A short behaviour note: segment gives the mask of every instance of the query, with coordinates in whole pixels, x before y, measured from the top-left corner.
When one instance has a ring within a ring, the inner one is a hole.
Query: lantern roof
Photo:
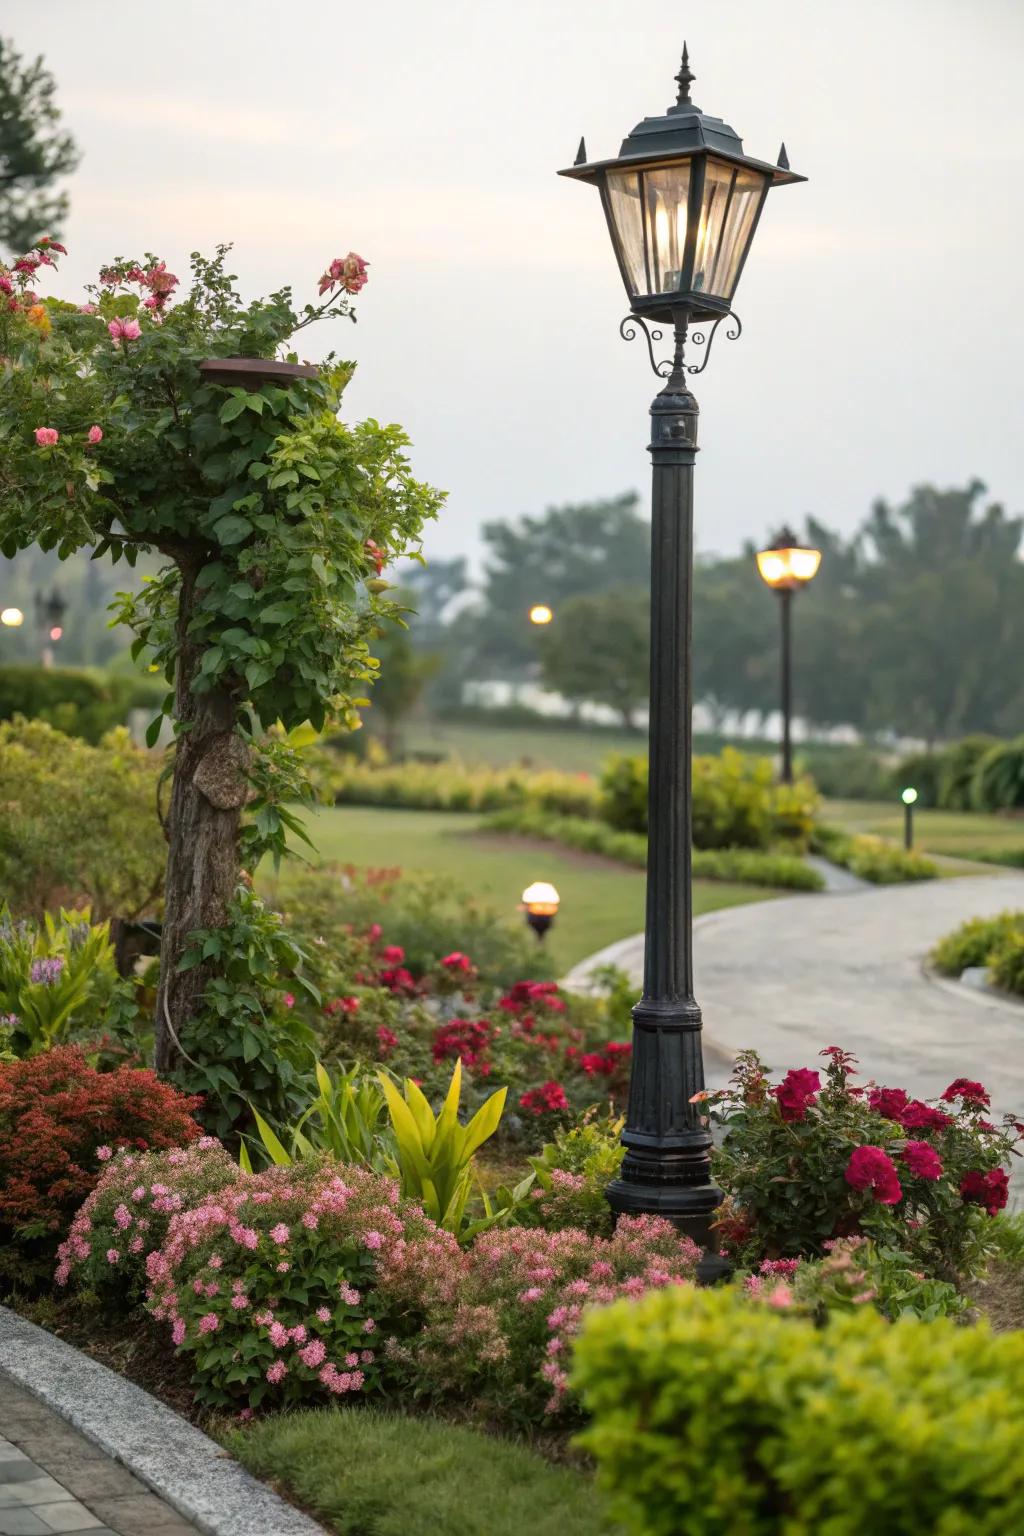
[[[774,186],[804,181],[805,177],[791,171],[784,143],[780,149],[778,162],[774,164],[744,155],[742,140],[735,130],[722,119],[703,112],[690,98],[690,85],[696,77],[690,69],[688,49],[684,42],[681,67],[675,78],[679,86],[677,101],[660,116],[645,117],[622,142],[618,158],[587,161],[585,141],[581,138],[576,161],[573,166],[558,173],[576,179],[597,181],[605,170],[626,163],[638,165],[671,160],[704,152],[769,173]]]

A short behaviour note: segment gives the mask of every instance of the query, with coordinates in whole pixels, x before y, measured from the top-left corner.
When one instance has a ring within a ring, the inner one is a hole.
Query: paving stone
[[[66,1502],[33,1506],[33,1512],[54,1532],[67,1533],[91,1531],[101,1527],[102,1521],[75,1499]]]
[[[27,1508],[0,1510],[0,1536],[51,1536],[52,1528],[46,1526],[40,1518]]]
[[[124,1467],[106,1457],[96,1459],[67,1461],[60,1461],[60,1481],[77,1499],[88,1501],[93,1498],[114,1498],[148,1493],[146,1486]]]
[[[17,1483],[36,1479],[42,1475],[38,1466],[25,1456],[18,1460],[0,1460],[0,1488],[11,1486]]]
[[[11,1494],[20,1504],[29,1506],[46,1502],[56,1502],[74,1497],[52,1477],[40,1469],[36,1469],[38,1474],[33,1478],[0,1486],[2,1490]]]

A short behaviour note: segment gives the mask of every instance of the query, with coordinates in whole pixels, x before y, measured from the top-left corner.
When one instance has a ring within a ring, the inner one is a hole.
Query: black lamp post
[[[792,708],[792,598],[794,593],[809,583],[817,572],[822,557],[819,550],[801,545],[789,528],[784,527],[773,544],[757,553],[758,572],[764,581],[780,597],[781,641],[780,671],[781,681],[781,706],[783,727],[781,780],[789,785],[793,780],[791,734]]]
[[[598,186],[632,313],[619,328],[627,340],[644,330],[654,370],[666,382],[651,406],[652,504],[652,587],[647,892],[643,997],[633,1010],[633,1061],[621,1172],[607,1192],[616,1213],[661,1213],[706,1248],[702,1274],[711,1279],[727,1267],[715,1256],[711,1225],[721,1194],[710,1175],[711,1138],[694,1097],[704,1090],[700,1009],[693,996],[691,851],[693,476],[697,445],[698,404],[687,386],[687,375],[703,371],[717,327],[731,312],[732,299],[770,186],[803,180],[790,171],[783,146],[777,166],[747,157],[734,130],[690,102],[691,71],[684,47],[677,102],[662,116],[644,119],[626,139],[616,159],[588,163],[582,139],[576,165],[561,173]],[[653,321],[672,323],[675,354],[670,362],[655,363]],[[699,364],[685,362],[687,340],[706,349]],[[710,321],[708,331],[692,330],[694,321]]]
[[[918,798],[918,792],[916,788],[908,786],[901,791],[901,798],[904,808],[904,847],[907,852],[912,851],[914,844],[913,815],[913,807]]]

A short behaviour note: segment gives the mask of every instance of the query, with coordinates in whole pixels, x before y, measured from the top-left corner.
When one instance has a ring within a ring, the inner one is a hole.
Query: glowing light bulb
[[[530,622],[536,625],[545,625],[550,623],[553,618],[553,611],[547,604],[536,604],[530,608],[529,613]]]
[[[24,622],[24,614],[18,607],[8,607],[0,611],[0,623],[7,627],[18,627]]]

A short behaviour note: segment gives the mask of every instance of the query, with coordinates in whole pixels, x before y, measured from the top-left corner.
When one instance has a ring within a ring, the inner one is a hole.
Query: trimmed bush
[[[936,969],[944,975],[960,976],[965,969],[989,965],[994,950],[1004,939],[1019,933],[1024,934],[1024,912],[1007,911],[990,918],[979,918],[967,920],[940,940],[931,953],[931,960]]]
[[[1024,926],[1003,933],[997,940],[990,954],[988,963],[992,982],[1005,991],[1024,996]]]
[[[800,749],[797,761],[798,769],[812,779],[819,793],[829,798],[863,800],[884,800],[890,798],[892,792],[891,771],[877,754],[863,747],[825,748],[811,745]]]
[[[162,765],[160,757],[137,748],[125,730],[114,731],[97,747],[67,736],[43,722],[19,720],[0,724],[0,890],[15,914],[42,918],[46,910],[64,906],[90,906],[94,919],[131,918],[158,909],[163,882],[167,846],[157,812],[157,787]]]
[[[718,757],[693,757],[693,844],[698,849],[744,848],[767,849],[777,842],[789,842],[799,848],[807,846],[817,802],[813,784],[805,778],[791,785],[777,784],[770,758],[743,754],[726,746]],[[615,830],[646,833],[648,765],[644,757],[612,757],[603,769],[601,815]]]
[[[933,752],[917,752],[910,754],[899,761],[892,772],[891,791],[897,793],[908,785],[918,790],[918,807],[924,809],[936,808],[939,804],[939,788],[942,769],[942,756]]]
[[[617,831],[602,822],[576,817],[549,816],[539,812],[510,810],[496,813],[485,823],[490,830],[540,839],[597,854],[640,868],[646,867],[647,834]],[[805,890],[821,890],[824,883],[819,873],[794,854],[742,848],[726,848],[710,850],[693,849],[692,870],[694,878]]]
[[[941,755],[938,788],[938,806],[946,810],[971,810],[974,806],[973,785],[980,760],[998,744],[995,737],[976,733],[948,746]]]
[[[832,862],[847,868],[858,877],[871,883],[892,884],[936,878],[940,872],[934,861],[921,854],[903,849],[878,837],[866,835],[849,836],[838,828],[820,825],[815,828],[812,840],[814,849]]]
[[[168,686],[161,678],[107,673],[92,670],[47,668],[28,666],[0,666],[0,721],[7,721],[19,716],[43,721],[61,732],[96,745],[107,732],[126,723],[129,712],[135,708],[149,709],[154,715],[158,714]]]
[[[598,785],[589,775],[519,769],[467,768],[455,759],[436,763],[408,762],[392,764],[323,752],[316,754],[313,771],[321,798],[333,803],[450,811],[485,812],[512,806],[532,805],[542,810],[584,816],[597,813]]]
[[[888,1323],[868,1309],[832,1320],[824,1329],[770,1307],[752,1307],[733,1291],[676,1287],[589,1313],[576,1345],[573,1381],[594,1421],[579,1441],[598,1461],[600,1484],[612,1494],[612,1510],[636,1536],[824,1536],[922,1536],[1003,1536],[1024,1528],[1024,1333],[993,1335],[985,1323],[966,1329],[950,1321]]]
[[[975,808],[984,811],[1014,810],[1024,807],[1024,735],[1012,741],[993,746],[978,760],[972,784],[972,798]]]

